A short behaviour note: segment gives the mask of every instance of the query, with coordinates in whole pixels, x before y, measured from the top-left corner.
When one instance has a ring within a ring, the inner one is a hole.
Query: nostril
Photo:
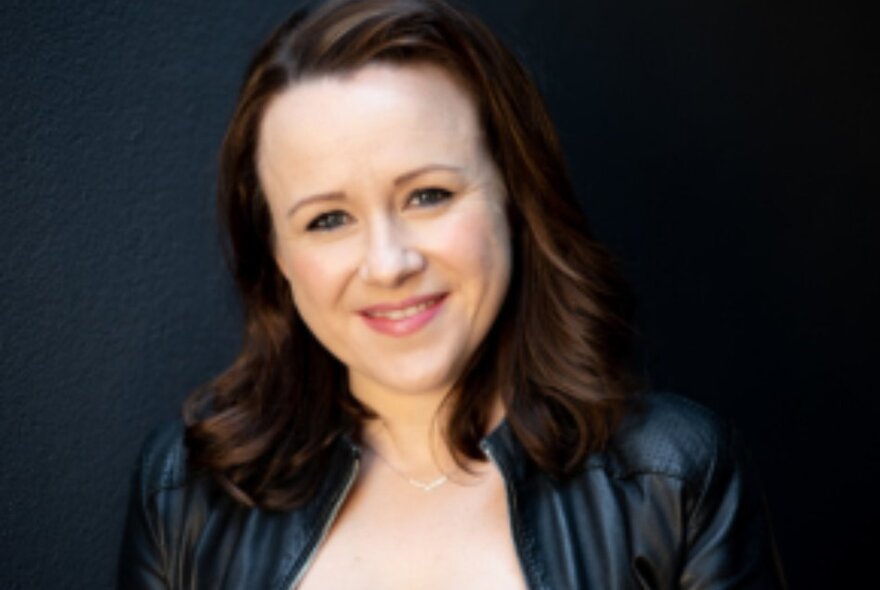
[[[425,257],[416,250],[400,248],[393,251],[384,251],[381,256],[367,256],[358,269],[359,276],[362,280],[381,283],[395,283],[423,269],[425,265]]]

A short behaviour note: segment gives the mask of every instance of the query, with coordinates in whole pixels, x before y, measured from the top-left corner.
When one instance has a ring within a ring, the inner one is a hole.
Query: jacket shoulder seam
[[[710,410],[688,399],[669,394],[653,394],[645,396],[642,408],[633,414],[620,430],[620,437],[601,455],[593,466],[605,468],[609,475],[617,479],[646,474],[667,476],[682,480],[700,489],[705,481],[707,472],[712,470],[728,436],[726,422]]]
[[[183,488],[187,484],[186,461],[186,452],[183,437],[183,425],[179,422],[171,422],[160,426],[151,433],[144,444],[140,461],[143,480],[143,488],[145,496],[152,497],[163,491]]]

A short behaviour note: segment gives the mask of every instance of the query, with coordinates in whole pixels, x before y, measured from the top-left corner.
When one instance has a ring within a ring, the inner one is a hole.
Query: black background
[[[877,33],[866,14],[846,2],[594,0],[467,2],[527,61],[546,97],[561,133],[573,175],[597,234],[609,245],[637,290],[645,370],[657,388],[685,393],[738,423],[760,467],[790,583],[799,588],[863,588],[873,557],[878,526],[877,363],[877,256],[878,60],[868,41]],[[289,2],[34,0],[5,2],[0,10],[0,188],[0,294],[2,306],[0,435],[0,588],[111,588],[131,469],[137,448],[150,427],[175,416],[185,394],[229,363],[238,344],[239,312],[217,245],[212,205],[216,152],[246,61],[261,38],[292,8]]]

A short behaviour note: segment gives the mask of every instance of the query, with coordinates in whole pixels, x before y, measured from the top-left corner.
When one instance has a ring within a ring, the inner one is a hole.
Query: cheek
[[[295,303],[302,313],[307,311],[306,307],[311,308],[329,304],[337,300],[345,282],[347,261],[332,249],[319,248],[305,249],[293,249],[285,258],[286,274],[290,281]]]
[[[474,274],[484,281],[492,279],[506,283],[510,265],[510,238],[505,215],[501,210],[486,203],[476,203],[471,207],[463,209],[449,220],[444,229],[444,235],[437,242],[444,244],[444,253],[446,258],[461,270]]]

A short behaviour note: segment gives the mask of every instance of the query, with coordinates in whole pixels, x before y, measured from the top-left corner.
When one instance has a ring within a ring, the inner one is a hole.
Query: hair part
[[[234,497],[244,503],[271,509],[290,509],[310,499],[325,474],[332,444],[341,433],[358,433],[360,422],[374,414],[350,395],[344,367],[313,336],[295,310],[289,287],[274,261],[272,220],[255,170],[259,127],[269,101],[291,85],[309,76],[344,74],[377,60],[403,64],[427,62],[441,66],[465,86],[477,104],[486,145],[506,184],[514,266],[508,293],[493,327],[473,356],[447,399],[450,419],[443,433],[456,459],[483,459],[477,444],[486,433],[492,404],[500,393],[512,431],[540,470],[561,479],[576,471],[588,454],[604,447],[635,386],[627,369],[631,346],[632,297],[605,249],[592,238],[567,174],[558,138],[539,92],[520,63],[479,20],[439,0],[334,0],[295,13],[268,38],[251,63],[221,149],[217,203],[225,234],[225,251],[245,308],[245,327],[241,351],[226,371],[190,396],[184,408],[190,465],[209,470]]]

